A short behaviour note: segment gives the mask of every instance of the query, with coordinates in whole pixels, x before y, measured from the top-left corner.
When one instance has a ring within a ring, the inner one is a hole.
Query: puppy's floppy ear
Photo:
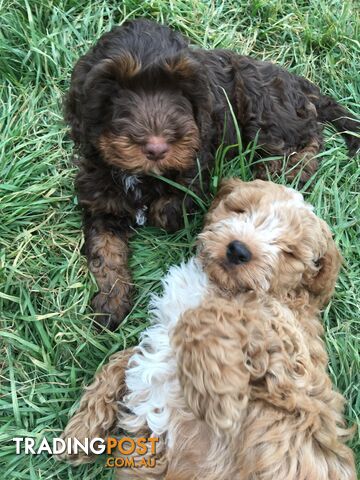
[[[327,238],[327,248],[325,252],[317,261],[319,265],[319,269],[317,274],[309,279],[305,279],[305,287],[310,292],[313,297],[315,302],[320,308],[328,303],[334,291],[337,278],[342,262],[342,257],[334,241],[326,223],[322,221],[322,228],[324,236]]]
[[[164,67],[167,72],[172,76],[180,80],[190,80],[196,77],[199,65],[195,60],[188,56],[184,54],[178,54],[180,55],[165,58],[164,63]]]
[[[124,51],[122,52],[117,52],[116,57],[104,59],[98,63],[91,69],[86,78],[84,85],[84,92],[89,92],[90,89],[96,87],[101,82],[112,81],[116,81],[120,83],[123,81],[130,80],[139,73],[141,69],[141,62],[128,51]]]
[[[183,92],[185,96],[189,99],[192,104],[197,125],[199,129],[202,145],[207,145],[211,139],[210,132],[213,126],[212,118],[212,114],[214,106],[214,96],[211,90],[209,81],[206,75],[206,71],[198,60],[190,52],[186,50],[174,56],[165,59],[163,65],[164,71],[173,79],[175,83]]]
[[[64,105],[64,116],[65,120],[71,127],[71,136],[75,143],[80,143],[83,129],[82,126],[82,116],[81,114],[83,102],[83,98],[82,87],[88,73],[91,68],[86,59],[87,57],[83,55],[78,61],[74,68],[71,79],[70,89],[65,98]]]
[[[139,73],[141,69],[141,65],[137,58],[126,51],[116,53],[116,57],[104,59],[94,65],[90,64],[87,56],[82,57],[77,63],[72,74],[71,87],[65,103],[65,119],[71,125],[73,141],[80,143],[83,135],[88,131],[94,128],[100,128],[106,123],[106,119],[111,116],[111,108],[109,108],[109,99],[114,95],[120,84],[129,81]]]
[[[205,217],[205,225],[212,223],[213,219],[212,214],[219,205],[221,201],[222,201],[237,188],[241,188],[244,183],[243,181],[237,178],[230,178],[226,179],[222,179],[221,183],[216,195],[213,200],[210,207],[208,212]]]
[[[214,201],[212,205],[211,204],[211,208],[215,207],[230,194],[236,189],[239,189],[246,183],[241,180],[237,178],[227,178],[221,180],[219,188],[214,199]]]
[[[239,189],[247,185],[253,188],[257,188],[262,190],[267,187],[274,184],[271,182],[256,179],[252,181],[246,182],[238,178],[231,177],[233,178],[226,178],[221,180],[219,188],[217,193],[215,197],[215,201],[224,199],[228,195],[234,191],[235,189]]]

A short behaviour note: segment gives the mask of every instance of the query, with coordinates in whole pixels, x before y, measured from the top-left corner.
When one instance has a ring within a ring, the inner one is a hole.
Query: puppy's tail
[[[320,94],[319,98],[314,102],[317,110],[319,121],[332,123],[335,127],[344,137],[349,151],[349,156],[354,156],[360,152],[360,121],[355,118],[350,112],[339,104],[333,99],[331,97]]]

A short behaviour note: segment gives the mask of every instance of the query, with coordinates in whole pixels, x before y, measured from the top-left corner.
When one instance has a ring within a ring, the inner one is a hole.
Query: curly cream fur
[[[198,258],[171,269],[165,278],[163,296],[154,298],[151,311],[153,324],[144,334],[139,346],[127,364],[119,357],[118,368],[126,371],[125,382],[122,374],[118,373],[120,389],[114,394],[112,389],[115,381],[107,382],[105,369],[103,388],[109,390],[108,402],[95,403],[95,411],[88,407],[91,395],[97,398],[99,385],[86,393],[78,414],[79,421],[72,420],[70,425],[82,425],[81,435],[100,435],[101,422],[107,431],[114,422],[114,413],[117,409],[118,426],[134,436],[146,431],[160,437],[159,465],[156,470],[138,469],[118,472],[118,478],[135,478],[175,480],[339,480],[356,480],[352,451],[344,443],[352,434],[345,426],[343,416],[344,399],[332,386],[327,373],[327,356],[322,338],[323,330],[320,320],[320,310],[329,300],[333,292],[341,260],[328,226],[316,216],[298,192],[269,182],[228,180],[222,186],[207,216],[203,231],[199,236]],[[226,246],[235,239],[245,243],[252,252],[251,261],[235,266],[226,261]],[[67,427],[65,434],[78,433],[77,429]],[[127,391],[119,404],[115,400]]]

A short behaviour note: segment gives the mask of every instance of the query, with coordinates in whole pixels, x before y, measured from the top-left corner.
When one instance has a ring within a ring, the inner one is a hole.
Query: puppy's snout
[[[243,242],[237,240],[230,242],[227,248],[226,256],[229,262],[233,264],[240,265],[238,264],[246,263],[250,261],[252,256],[251,252]]]
[[[163,138],[159,137],[150,137],[144,148],[144,150],[145,154],[149,160],[160,160],[164,158],[169,149],[169,145],[168,144]]]

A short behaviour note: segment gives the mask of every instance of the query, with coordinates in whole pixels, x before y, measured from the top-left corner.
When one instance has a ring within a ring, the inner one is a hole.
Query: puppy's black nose
[[[159,160],[163,159],[165,155],[168,151],[169,150],[169,146],[164,139],[157,137],[153,137],[149,139],[144,148],[144,150],[146,157],[150,160]]]
[[[229,262],[233,264],[239,265],[240,264],[249,262],[251,260],[252,254],[244,243],[237,240],[230,242],[227,248],[226,256]]]

